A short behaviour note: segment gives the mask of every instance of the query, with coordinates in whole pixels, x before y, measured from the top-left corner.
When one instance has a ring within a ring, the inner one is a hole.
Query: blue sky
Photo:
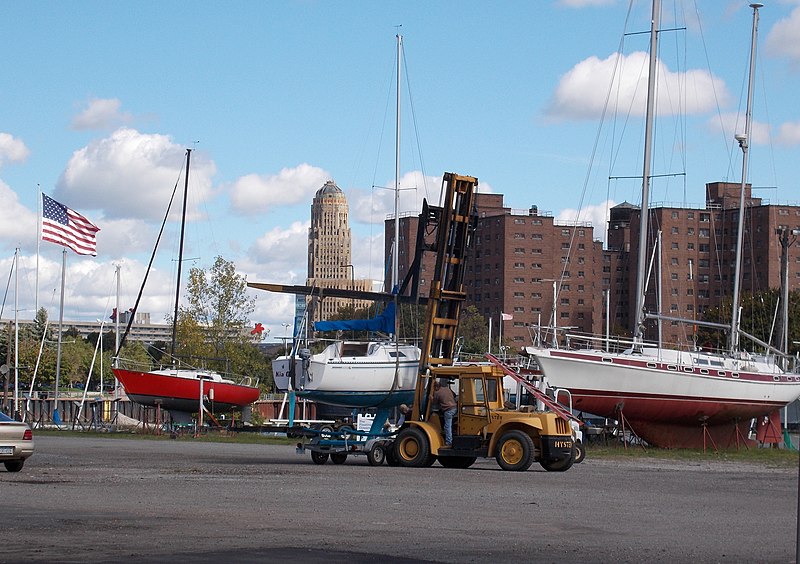
[[[193,147],[187,265],[209,267],[217,254],[233,261],[249,281],[303,283],[306,275],[306,243],[311,197],[326,180],[333,178],[349,197],[356,277],[383,278],[382,222],[391,209],[394,169],[394,79],[395,35],[399,29],[404,41],[401,143],[401,213],[415,210],[423,196],[435,200],[443,171],[477,175],[482,189],[504,194],[507,207],[525,209],[533,205],[560,218],[592,221],[600,237],[609,204],[639,201],[639,181],[607,178],[641,174],[641,116],[647,36],[627,36],[618,59],[622,33],[648,30],[650,3],[597,0],[537,2],[320,2],[309,0],[290,2],[16,2],[4,4],[0,30],[4,41],[0,100],[0,272],[9,272],[14,248],[20,246],[20,318],[33,317],[39,189],[99,224],[97,258],[68,255],[66,318],[102,319],[113,305],[114,265],[121,264],[122,307],[132,306],[172,187],[178,181],[186,147]],[[739,179],[741,163],[732,135],[742,127],[752,11],[745,2],[677,2],[664,9],[662,28],[687,27],[662,35],[659,109],[654,174],[687,173],[655,182],[652,201],[702,205],[705,182]],[[761,14],[750,177],[760,196],[773,202],[799,202],[797,154],[800,143],[800,3],[768,1]],[[141,309],[160,322],[171,306],[176,244],[171,236],[161,251]],[[57,316],[61,248],[41,243],[39,303]],[[254,291],[258,307],[252,317],[280,336],[292,315],[292,299]],[[610,89],[613,68],[619,68],[618,88]]]

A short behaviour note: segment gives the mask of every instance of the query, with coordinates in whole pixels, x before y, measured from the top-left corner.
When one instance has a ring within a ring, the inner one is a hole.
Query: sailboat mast
[[[399,33],[396,37],[397,42],[396,67],[397,74],[396,79],[396,122],[395,157],[395,176],[394,209],[395,218],[394,227],[394,251],[392,254],[392,269],[391,290],[392,292],[399,279],[399,192],[400,188],[399,184],[400,172],[400,107],[401,85],[401,59],[402,37]]]
[[[743,154],[738,222],[734,284],[732,299],[732,307],[729,349],[731,353],[739,349],[739,326],[740,322],[739,311],[740,285],[742,258],[746,187],[749,158],[749,142],[751,137],[752,119],[752,103],[754,84],[755,63],[757,44],[757,33],[759,17],[759,9],[764,5],[759,3],[752,3],[753,12],[747,101],[745,119],[745,133],[736,137]]]
[[[649,217],[649,196],[651,163],[656,81],[657,46],[660,9],[660,0],[653,0],[651,21],[649,70],[647,95],[644,150],[642,181],[642,194],[636,288],[635,324],[633,330],[634,340],[639,342],[643,340],[645,268],[647,257],[647,249]]]
[[[171,345],[171,352],[173,360],[173,365],[177,365],[175,356],[176,352],[177,328],[179,304],[180,289],[183,254],[186,215],[188,192],[189,172],[190,158],[192,149],[187,149],[185,182],[180,234],[178,262],[174,312]]]

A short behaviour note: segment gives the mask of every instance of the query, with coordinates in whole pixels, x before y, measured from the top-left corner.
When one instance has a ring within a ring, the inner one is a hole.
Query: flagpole
[[[64,298],[65,288],[65,279],[67,255],[66,247],[62,249],[62,266],[61,289],[59,316],[59,323],[57,343],[57,350],[56,373],[54,387],[54,400],[53,421],[56,425],[60,425],[60,418],[58,414],[58,395],[61,364],[62,341],[63,325]]]
[[[500,315],[499,330],[499,340],[498,353],[501,359],[503,357],[502,334],[503,322],[503,314],[502,311]]]
[[[490,315],[489,317],[489,323],[488,344],[488,353],[491,354],[492,331],[492,319]]]
[[[14,270],[15,274],[15,310],[14,314],[15,332],[14,361],[14,370],[15,374],[14,381],[14,420],[21,421],[19,410],[19,346],[19,323],[18,319],[19,305],[19,256],[20,250],[18,246],[15,251],[15,266]]]
[[[37,238],[36,263],[35,284],[35,311],[34,315],[38,314],[39,304],[38,306],[39,290],[39,261],[41,240],[42,228],[43,204],[42,194],[39,183],[37,184],[39,195],[38,199],[39,211],[37,222],[38,231]]]
[[[117,355],[114,359],[114,367],[119,369],[119,351],[120,346],[119,319],[120,305],[119,301],[120,297],[120,275],[121,267],[118,263],[116,266],[116,304],[115,327],[115,350]],[[118,395],[119,382],[115,375],[114,392],[114,398],[117,399]]]

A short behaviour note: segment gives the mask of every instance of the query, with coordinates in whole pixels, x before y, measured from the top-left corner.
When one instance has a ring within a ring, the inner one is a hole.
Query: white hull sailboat
[[[419,350],[416,346],[385,341],[352,342],[347,341],[336,341],[327,346],[322,352],[312,355],[301,352],[295,359],[295,375],[292,381],[290,356],[277,357],[273,362],[273,371],[276,388],[280,391],[295,390],[298,396],[328,404],[350,407],[391,407],[412,402],[419,361]]]
[[[736,136],[744,153],[743,164],[735,284],[733,295],[733,320],[726,327],[732,336],[729,351],[722,355],[699,351],[678,351],[644,343],[642,327],[646,318],[658,318],[658,315],[644,315],[645,268],[648,239],[648,198],[654,105],[655,69],[659,2],[654,0],[650,48],[650,72],[648,92],[637,284],[637,305],[635,311],[643,313],[635,322],[633,346],[619,354],[591,348],[579,350],[536,346],[527,348],[552,387],[569,390],[575,410],[620,420],[640,437],[656,446],[694,448],[705,446],[708,439],[720,446],[730,446],[744,439],[752,418],[768,419],[772,426],[779,421],[778,410],[800,396],[800,374],[785,369],[787,359],[765,343],[756,341],[768,354],[756,356],[739,350],[738,292],[740,273],[745,191],[748,156],[747,141],[750,135],[752,84],[759,5],[754,3],[750,80],[745,135]]]

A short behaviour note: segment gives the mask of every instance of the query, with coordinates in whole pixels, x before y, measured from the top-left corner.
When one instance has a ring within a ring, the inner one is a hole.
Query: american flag
[[[68,247],[78,254],[96,256],[96,234],[100,229],[84,216],[42,193],[43,201],[42,231],[41,236],[42,240],[51,242]]]

